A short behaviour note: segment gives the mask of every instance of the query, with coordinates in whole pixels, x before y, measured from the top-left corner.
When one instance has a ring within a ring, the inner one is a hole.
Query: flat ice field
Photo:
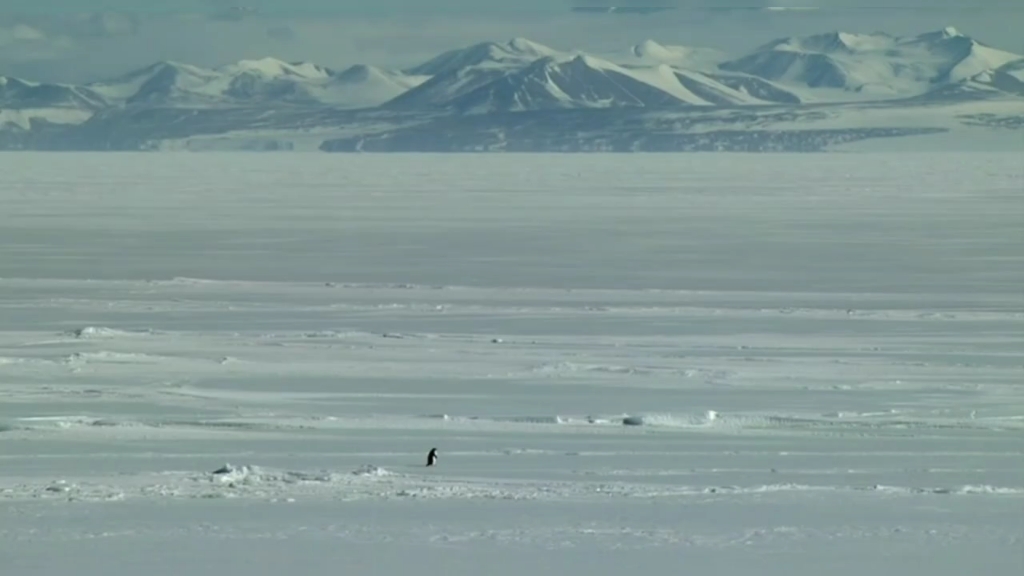
[[[0,573],[36,576],[406,574],[468,575],[579,574],[975,575],[1024,574],[1024,177],[1018,155],[849,155],[427,156],[43,154],[0,154]],[[423,466],[432,446],[441,453],[437,467]]]

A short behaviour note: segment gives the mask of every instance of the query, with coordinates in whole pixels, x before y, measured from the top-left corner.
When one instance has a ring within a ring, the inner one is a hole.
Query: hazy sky
[[[520,35],[558,48],[597,51],[623,50],[647,38],[666,44],[712,47],[739,54],[776,37],[842,30],[854,32],[882,31],[894,34],[915,34],[951,25],[985,43],[1024,54],[1024,0],[898,0],[870,3],[860,0],[680,0],[656,3],[648,0],[384,0],[181,0],[161,4],[150,0],[3,0],[0,10],[0,74],[39,80],[76,82],[117,75],[159,60],[177,60],[210,67],[241,59],[272,56],[291,61],[307,60],[338,68],[361,62],[394,68],[413,65],[444,50],[486,40],[503,41]],[[678,9],[648,16],[572,14],[567,8],[574,5],[660,5],[672,5]],[[749,8],[772,5],[824,7],[816,11],[761,12],[746,10],[722,11],[724,7]],[[251,9],[243,12],[229,10],[232,5]],[[162,6],[173,5],[173,13]]]
[[[322,14],[380,14],[396,9],[424,11],[469,10],[480,13],[522,11],[558,11],[567,6],[666,6],[716,8],[733,7],[780,6],[806,6],[862,9],[870,7],[930,9],[1024,9],[1019,0],[879,0],[874,2],[865,0],[583,0],[299,0],[177,0],[163,4],[150,0],[4,0],[5,12],[31,12],[40,13],[109,11],[130,11],[140,13],[194,12],[232,6],[251,8],[267,14],[291,15],[317,13]]]

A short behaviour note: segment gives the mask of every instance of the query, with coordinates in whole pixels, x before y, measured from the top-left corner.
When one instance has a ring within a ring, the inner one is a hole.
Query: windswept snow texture
[[[478,575],[763,574],[797,576],[1021,574],[1024,500],[1024,244],[1021,240],[1022,180],[1017,155],[682,156],[435,156],[49,155],[0,154],[0,513],[0,552],[4,574],[133,575],[427,574]],[[437,467],[424,466],[431,447],[440,449]]]

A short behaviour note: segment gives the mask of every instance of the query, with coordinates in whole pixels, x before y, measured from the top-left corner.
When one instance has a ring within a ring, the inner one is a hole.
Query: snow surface
[[[1024,352],[1024,254],[1019,217],[1024,201],[1018,154],[759,155],[624,156],[388,156],[9,153],[0,156],[0,399],[0,551],[5,573],[90,575],[467,574],[589,574],[655,573],[816,575],[1021,573],[1024,535]],[[439,466],[424,467],[427,450],[437,446]]]

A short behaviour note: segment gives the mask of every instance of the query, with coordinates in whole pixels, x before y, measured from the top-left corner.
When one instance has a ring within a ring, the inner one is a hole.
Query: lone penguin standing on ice
[[[429,452],[427,456],[427,462],[426,466],[431,467],[429,466],[434,466],[436,462],[438,457],[436,448],[432,448]]]

